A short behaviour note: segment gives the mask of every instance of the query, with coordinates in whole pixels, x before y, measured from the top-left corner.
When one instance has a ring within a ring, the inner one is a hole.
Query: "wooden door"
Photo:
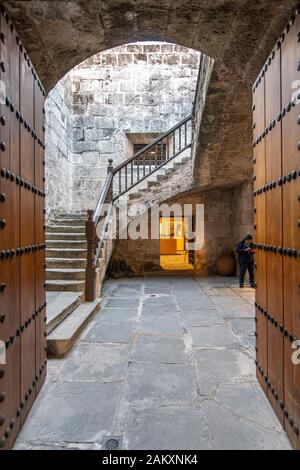
[[[298,95],[300,90],[300,43],[299,39],[300,23],[300,14],[294,14],[259,75],[253,87],[254,153],[256,248],[257,281],[256,298],[257,322],[257,375],[270,402],[295,448],[300,449],[299,427],[300,423],[300,366],[293,363],[292,356],[295,349],[295,340],[300,338],[300,173],[300,111]]]
[[[2,99],[0,109],[0,262],[0,339],[6,343],[6,364],[0,364],[0,449],[11,448],[24,421],[44,380],[46,368],[45,333],[45,322],[44,255],[45,251],[44,232],[44,150],[43,121],[44,91],[13,25],[7,15],[2,10],[0,22],[0,53],[1,61],[0,74]]]

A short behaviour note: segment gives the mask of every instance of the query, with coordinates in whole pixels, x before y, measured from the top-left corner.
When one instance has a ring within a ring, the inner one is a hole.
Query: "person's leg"
[[[244,283],[244,279],[246,268],[246,263],[244,262],[239,262],[239,283],[240,287],[243,287]]]
[[[254,289],[255,285],[254,270],[254,263],[252,262],[250,263],[248,263],[248,269],[250,281],[251,288],[252,286]]]

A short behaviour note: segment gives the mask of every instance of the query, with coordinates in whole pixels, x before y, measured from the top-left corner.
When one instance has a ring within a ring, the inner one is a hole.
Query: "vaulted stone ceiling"
[[[199,50],[215,59],[215,63],[203,117],[195,176],[203,186],[215,186],[234,185],[247,179],[251,172],[252,114],[251,110],[252,96],[251,87],[252,83],[297,4],[295,0],[106,0],[44,1],[31,0],[27,1],[1,1],[14,21],[22,40],[41,79],[46,90],[50,90],[65,73],[84,59],[101,50],[133,41],[150,40],[169,41]]]

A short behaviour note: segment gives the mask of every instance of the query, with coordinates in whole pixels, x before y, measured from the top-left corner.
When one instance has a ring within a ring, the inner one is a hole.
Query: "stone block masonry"
[[[47,195],[46,204],[46,218],[50,218],[53,213],[59,211],[68,212],[72,210],[72,198],[73,156],[72,147],[73,133],[72,94],[72,86],[71,75],[66,75],[54,88],[49,94],[45,102],[45,125],[46,129],[45,133],[46,147],[45,154],[46,166],[45,170],[46,176],[46,191]]]
[[[74,212],[94,208],[105,178],[108,159],[112,158],[116,166],[131,155],[135,143],[148,143],[155,136],[167,130],[191,112],[195,95],[201,53],[192,50],[166,43],[135,43],[121,46],[96,54],[77,66],[58,83],[47,98],[47,118],[49,122],[46,134],[47,149],[48,215],[53,211],[69,211]]]

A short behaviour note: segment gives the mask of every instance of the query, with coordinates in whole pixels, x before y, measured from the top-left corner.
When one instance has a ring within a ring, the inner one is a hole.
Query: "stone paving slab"
[[[120,290],[117,290],[109,293],[109,297],[112,299],[137,299],[139,298],[141,294],[139,290],[130,289],[121,287]]]
[[[137,309],[128,309],[112,308],[106,309],[108,308],[102,308],[99,313],[95,316],[94,322],[99,323],[107,323],[122,322],[122,323],[127,321],[136,320],[137,318],[138,313]]]
[[[167,449],[174,450],[182,449],[191,450],[212,450],[213,446],[209,438],[209,432],[207,424],[205,420],[203,409],[188,405],[183,407],[176,406],[176,407],[169,406],[138,411],[134,409],[131,410],[126,427],[125,432],[127,436],[129,449],[144,450],[163,450]]]
[[[183,327],[179,317],[176,313],[171,316],[160,314],[156,316],[152,314],[151,315],[147,315],[143,315],[140,323],[138,329],[139,334],[156,334],[179,335],[183,335]]]
[[[192,402],[196,399],[196,387],[191,367],[179,364],[136,364],[132,363],[129,368],[127,380],[127,399],[129,403],[138,404],[147,407],[154,403],[161,405],[168,404]]]
[[[186,361],[184,341],[182,337],[159,336],[149,335],[139,335],[135,347],[132,358],[132,362],[155,363],[183,363]]]
[[[200,389],[201,389],[201,385],[208,383],[218,384],[230,381],[245,380],[255,380],[255,364],[243,350],[225,349],[211,349],[196,351],[194,355],[195,359],[196,372],[197,372]]]
[[[205,414],[210,430],[212,442],[215,448],[219,450],[264,450],[268,449],[281,450],[290,448],[287,438],[282,431],[274,432],[271,430],[262,427],[263,417],[259,418],[259,424],[245,418],[234,411],[224,407],[222,403],[218,403],[213,400],[208,400],[203,403]],[[270,408],[269,413],[272,414],[273,412]],[[245,401],[249,396],[244,396]],[[242,390],[240,390],[240,396],[242,396]]]
[[[102,449],[104,436],[121,436],[124,449],[182,450],[207,449],[291,449],[290,444],[255,377],[254,291],[246,288],[239,290],[237,278],[207,277],[206,278],[164,277],[110,280],[104,284],[102,309],[96,314],[87,331],[82,334],[74,348],[63,360],[48,361],[48,375],[44,386],[15,445],[15,449]]]
[[[237,319],[232,319],[230,322],[234,331],[239,335],[243,335],[254,336],[255,332],[255,323],[254,323],[252,318],[239,318]]]
[[[129,343],[131,340],[134,333],[134,327],[133,320],[126,321],[120,321],[105,323],[96,323],[92,324],[88,331],[82,336],[82,341],[86,342],[95,343]]]
[[[59,379],[69,381],[116,381],[124,379],[126,372],[129,350],[128,345],[124,344],[90,344],[81,342],[73,349],[60,373]]]
[[[103,436],[112,432],[113,428],[113,419],[116,412],[121,387],[120,383],[82,382],[75,382],[58,382],[54,383],[48,388],[47,393],[29,418],[19,438],[20,442],[29,441],[38,443],[57,442],[61,441],[66,442],[93,442],[101,440]]]
[[[143,304],[142,307],[142,315],[145,316],[149,316],[151,315],[155,317],[159,315],[164,315],[169,317],[175,314],[175,316],[178,312],[177,306],[175,302],[170,303],[169,301],[169,303],[161,305],[161,303],[159,306],[151,304]]]
[[[186,326],[199,326],[220,325],[224,325],[224,319],[220,311],[215,310],[211,310],[195,309],[194,310],[182,309],[180,312],[183,324]]]
[[[205,348],[218,347],[231,346],[237,343],[238,339],[233,333],[231,328],[227,325],[213,325],[215,326],[191,327],[188,328],[188,333],[191,335],[193,346],[198,348]]]
[[[215,310],[215,306],[214,303],[210,300],[208,296],[197,297],[193,298],[188,295],[185,297],[177,297],[177,301],[180,308],[183,309],[204,309],[206,310],[211,309]]]
[[[147,286],[146,284],[145,289],[145,294],[170,294],[171,292],[171,285],[159,286]]]
[[[155,297],[150,297],[152,296],[146,297],[143,301],[143,305],[149,305],[158,306],[165,305],[175,308],[175,303],[174,298],[169,295],[166,295],[160,294]]]
[[[107,299],[107,301],[105,303],[105,308],[117,308],[121,309],[138,308],[139,304],[139,299],[131,299],[123,298],[121,299]]]

